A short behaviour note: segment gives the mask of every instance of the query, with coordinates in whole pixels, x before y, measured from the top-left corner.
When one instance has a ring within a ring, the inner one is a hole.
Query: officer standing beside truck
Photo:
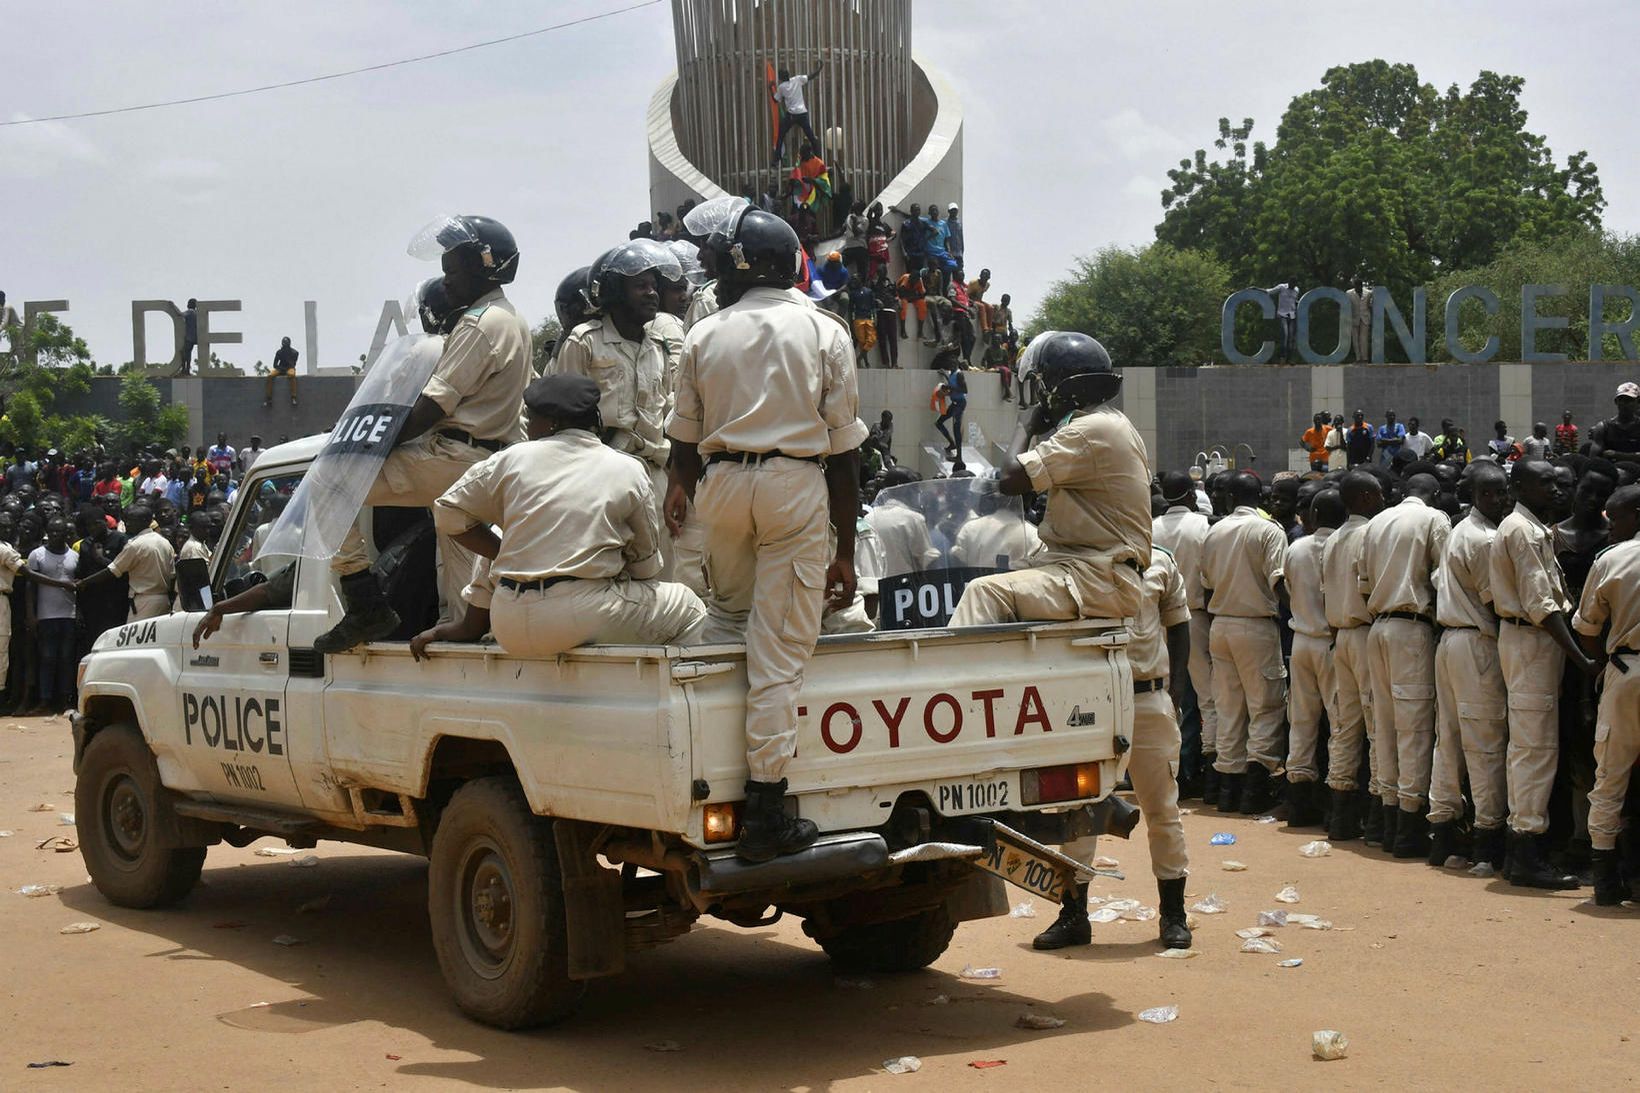
[[[815,823],[786,815],[784,769],[796,752],[796,699],[820,630],[825,602],[839,610],[852,602],[857,584],[853,564],[859,499],[859,447],[868,434],[859,418],[853,348],[842,326],[789,292],[803,257],[795,231],[777,216],[749,206],[738,210],[707,239],[723,309],[702,319],[687,333],[680,360],[675,408],[666,427],[673,444],[665,518],[675,535],[692,516],[704,524],[709,615],[702,640],[746,640],[748,781],[737,857],[756,863],[804,849],[819,837]],[[835,528],[835,550],[829,549],[829,527]]]

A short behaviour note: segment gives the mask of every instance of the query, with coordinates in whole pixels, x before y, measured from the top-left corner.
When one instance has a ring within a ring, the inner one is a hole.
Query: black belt
[[[1156,678],[1134,681],[1133,688],[1136,695],[1162,690],[1166,684],[1165,676]]]
[[[1529,620],[1515,617],[1500,616],[1500,621],[1512,625],[1520,627],[1531,627],[1534,625]]]
[[[505,446],[505,442],[499,439],[490,439],[478,438],[465,431],[456,429],[440,429],[437,434],[446,438],[491,452],[498,452]]]
[[[528,592],[547,589],[561,583],[579,579],[571,576],[562,575],[521,581],[508,577],[500,577],[497,582],[503,587],[518,592]]]
[[[1612,652],[1609,657],[1609,662],[1623,674],[1628,674],[1629,666],[1624,662],[1624,658],[1640,658],[1640,651],[1624,647],[1620,647]]]
[[[730,462],[746,465],[758,465],[770,458],[783,458],[820,464],[822,456],[803,456],[791,455],[777,449],[762,453],[748,452],[734,452],[726,451],[713,453],[707,457],[708,465],[723,462]]]
[[[1446,631],[1473,630],[1477,631],[1481,628],[1468,624],[1457,624],[1444,626],[1441,628]]]
[[[1393,611],[1381,613],[1375,616],[1375,621],[1391,619],[1414,621],[1430,625],[1434,625],[1434,620],[1428,616],[1409,611]]]

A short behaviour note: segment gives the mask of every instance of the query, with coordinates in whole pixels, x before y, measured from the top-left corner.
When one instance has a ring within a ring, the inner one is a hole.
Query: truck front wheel
[[[567,976],[567,940],[562,881],[551,822],[533,815],[517,781],[510,777],[487,777],[467,783],[454,794],[440,817],[431,847],[428,901],[433,940],[443,974],[460,1010],[480,1022],[504,1029],[516,1029],[558,1021],[574,1012],[586,986]]]
[[[816,939],[833,962],[841,968],[882,973],[899,973],[919,970],[929,965],[945,952],[953,937],[956,928],[944,906],[940,905],[909,917],[886,922],[855,925]]]
[[[96,732],[85,748],[75,787],[75,808],[81,854],[93,882],[104,897],[118,906],[143,909],[172,905],[186,895],[198,881],[207,852],[203,847],[169,848],[160,845],[161,810],[167,808],[156,764],[140,731],[130,724],[115,724]]]

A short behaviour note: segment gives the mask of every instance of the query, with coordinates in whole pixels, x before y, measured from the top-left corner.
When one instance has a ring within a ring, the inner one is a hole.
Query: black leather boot
[[[400,619],[388,601],[374,570],[367,569],[340,578],[340,592],[345,611],[343,618],[333,627],[314,641],[314,649],[321,654],[340,654],[361,644],[386,638],[399,628]]]
[[[1214,768],[1213,764],[1216,759],[1216,753],[1204,753],[1202,757],[1201,798],[1205,806],[1212,807],[1217,804],[1221,774]]]
[[[1363,791],[1358,791],[1357,804],[1363,818],[1363,840],[1366,845],[1373,846],[1382,844],[1384,835],[1383,812],[1381,803],[1377,797]]]
[[[1091,927],[1088,917],[1087,908],[1088,884],[1077,884],[1068,889],[1064,895],[1061,910],[1055,922],[1033,939],[1033,948],[1039,950],[1051,950],[1073,946],[1091,944]]]
[[[1428,853],[1428,824],[1422,811],[1410,811],[1398,809],[1396,839],[1393,846],[1393,857],[1400,859],[1414,859],[1425,858]]]
[[[1289,782],[1287,789],[1288,814],[1286,824],[1289,829],[1319,826],[1326,822],[1320,796],[1323,786],[1316,782]]]
[[[1501,875],[1506,871],[1506,830],[1501,827],[1489,830],[1477,829],[1474,834],[1475,848],[1472,857],[1472,862],[1477,865],[1483,863],[1490,865],[1496,874]]]
[[[1510,831],[1509,836],[1509,858],[1506,877],[1511,885],[1554,890],[1570,890],[1581,887],[1576,877],[1555,872],[1543,856],[1541,846],[1541,836]]]
[[[788,782],[784,778],[775,783],[748,781],[745,785],[746,799],[742,815],[741,837],[736,847],[736,857],[740,860],[753,863],[767,862],[778,856],[794,853],[813,845],[818,838],[818,827],[811,821],[787,815],[783,807]]]
[[[1457,836],[1455,824],[1451,821],[1434,822],[1429,825],[1430,845],[1426,860],[1428,865],[1438,868],[1444,867],[1447,861],[1456,852]]]
[[[1261,813],[1269,802],[1270,771],[1256,760],[1249,763],[1242,784],[1238,810],[1242,815],[1256,815]]]
[[[1219,779],[1219,788],[1216,804],[1217,812],[1231,814],[1238,812],[1242,793],[1242,786],[1246,775],[1221,773]]]
[[[1361,826],[1358,810],[1358,791],[1331,789],[1329,793],[1330,803],[1330,812],[1327,824],[1327,836],[1330,841],[1337,842],[1352,841],[1361,837]]]
[[[1380,814],[1382,826],[1381,847],[1386,853],[1393,853],[1396,842],[1398,820],[1400,813],[1398,804],[1385,804],[1381,802],[1376,802],[1376,807]]]
[[[1631,897],[1628,887],[1621,878],[1620,865],[1617,851],[1593,849],[1590,853],[1595,902],[1598,906],[1618,906]]]
[[[1192,943],[1192,934],[1188,926],[1184,903],[1186,878],[1157,881],[1159,900],[1160,939],[1164,947],[1170,949],[1189,949]]]

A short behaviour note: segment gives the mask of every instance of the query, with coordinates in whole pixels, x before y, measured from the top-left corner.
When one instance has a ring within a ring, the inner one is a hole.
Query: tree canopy
[[[1328,69],[1320,87],[1294,97],[1279,123],[1273,147],[1252,139],[1254,120],[1220,121],[1212,159],[1204,148],[1168,172],[1172,187],[1161,195],[1165,215],[1155,231],[1160,242],[1213,255],[1228,266],[1235,283],[1263,285],[1294,278],[1301,286],[1344,285],[1358,277],[1400,293],[1445,271],[1481,266],[1496,260],[1508,245],[1599,229],[1605,203],[1596,167],[1581,150],[1559,164],[1543,136],[1530,132],[1520,100],[1524,79],[1483,70],[1465,92],[1453,84],[1444,94],[1420,79],[1414,66],[1377,60]]]
[[[1226,265],[1208,254],[1177,249],[1163,242],[1139,249],[1107,248],[1088,258],[1079,259],[1071,275],[1052,286],[1029,330],[1032,335],[1045,329],[1082,331],[1101,340],[1117,365],[1195,365],[1214,360],[1219,350],[1217,322],[1204,322],[1204,316],[1215,315],[1229,289],[1230,273]]]

